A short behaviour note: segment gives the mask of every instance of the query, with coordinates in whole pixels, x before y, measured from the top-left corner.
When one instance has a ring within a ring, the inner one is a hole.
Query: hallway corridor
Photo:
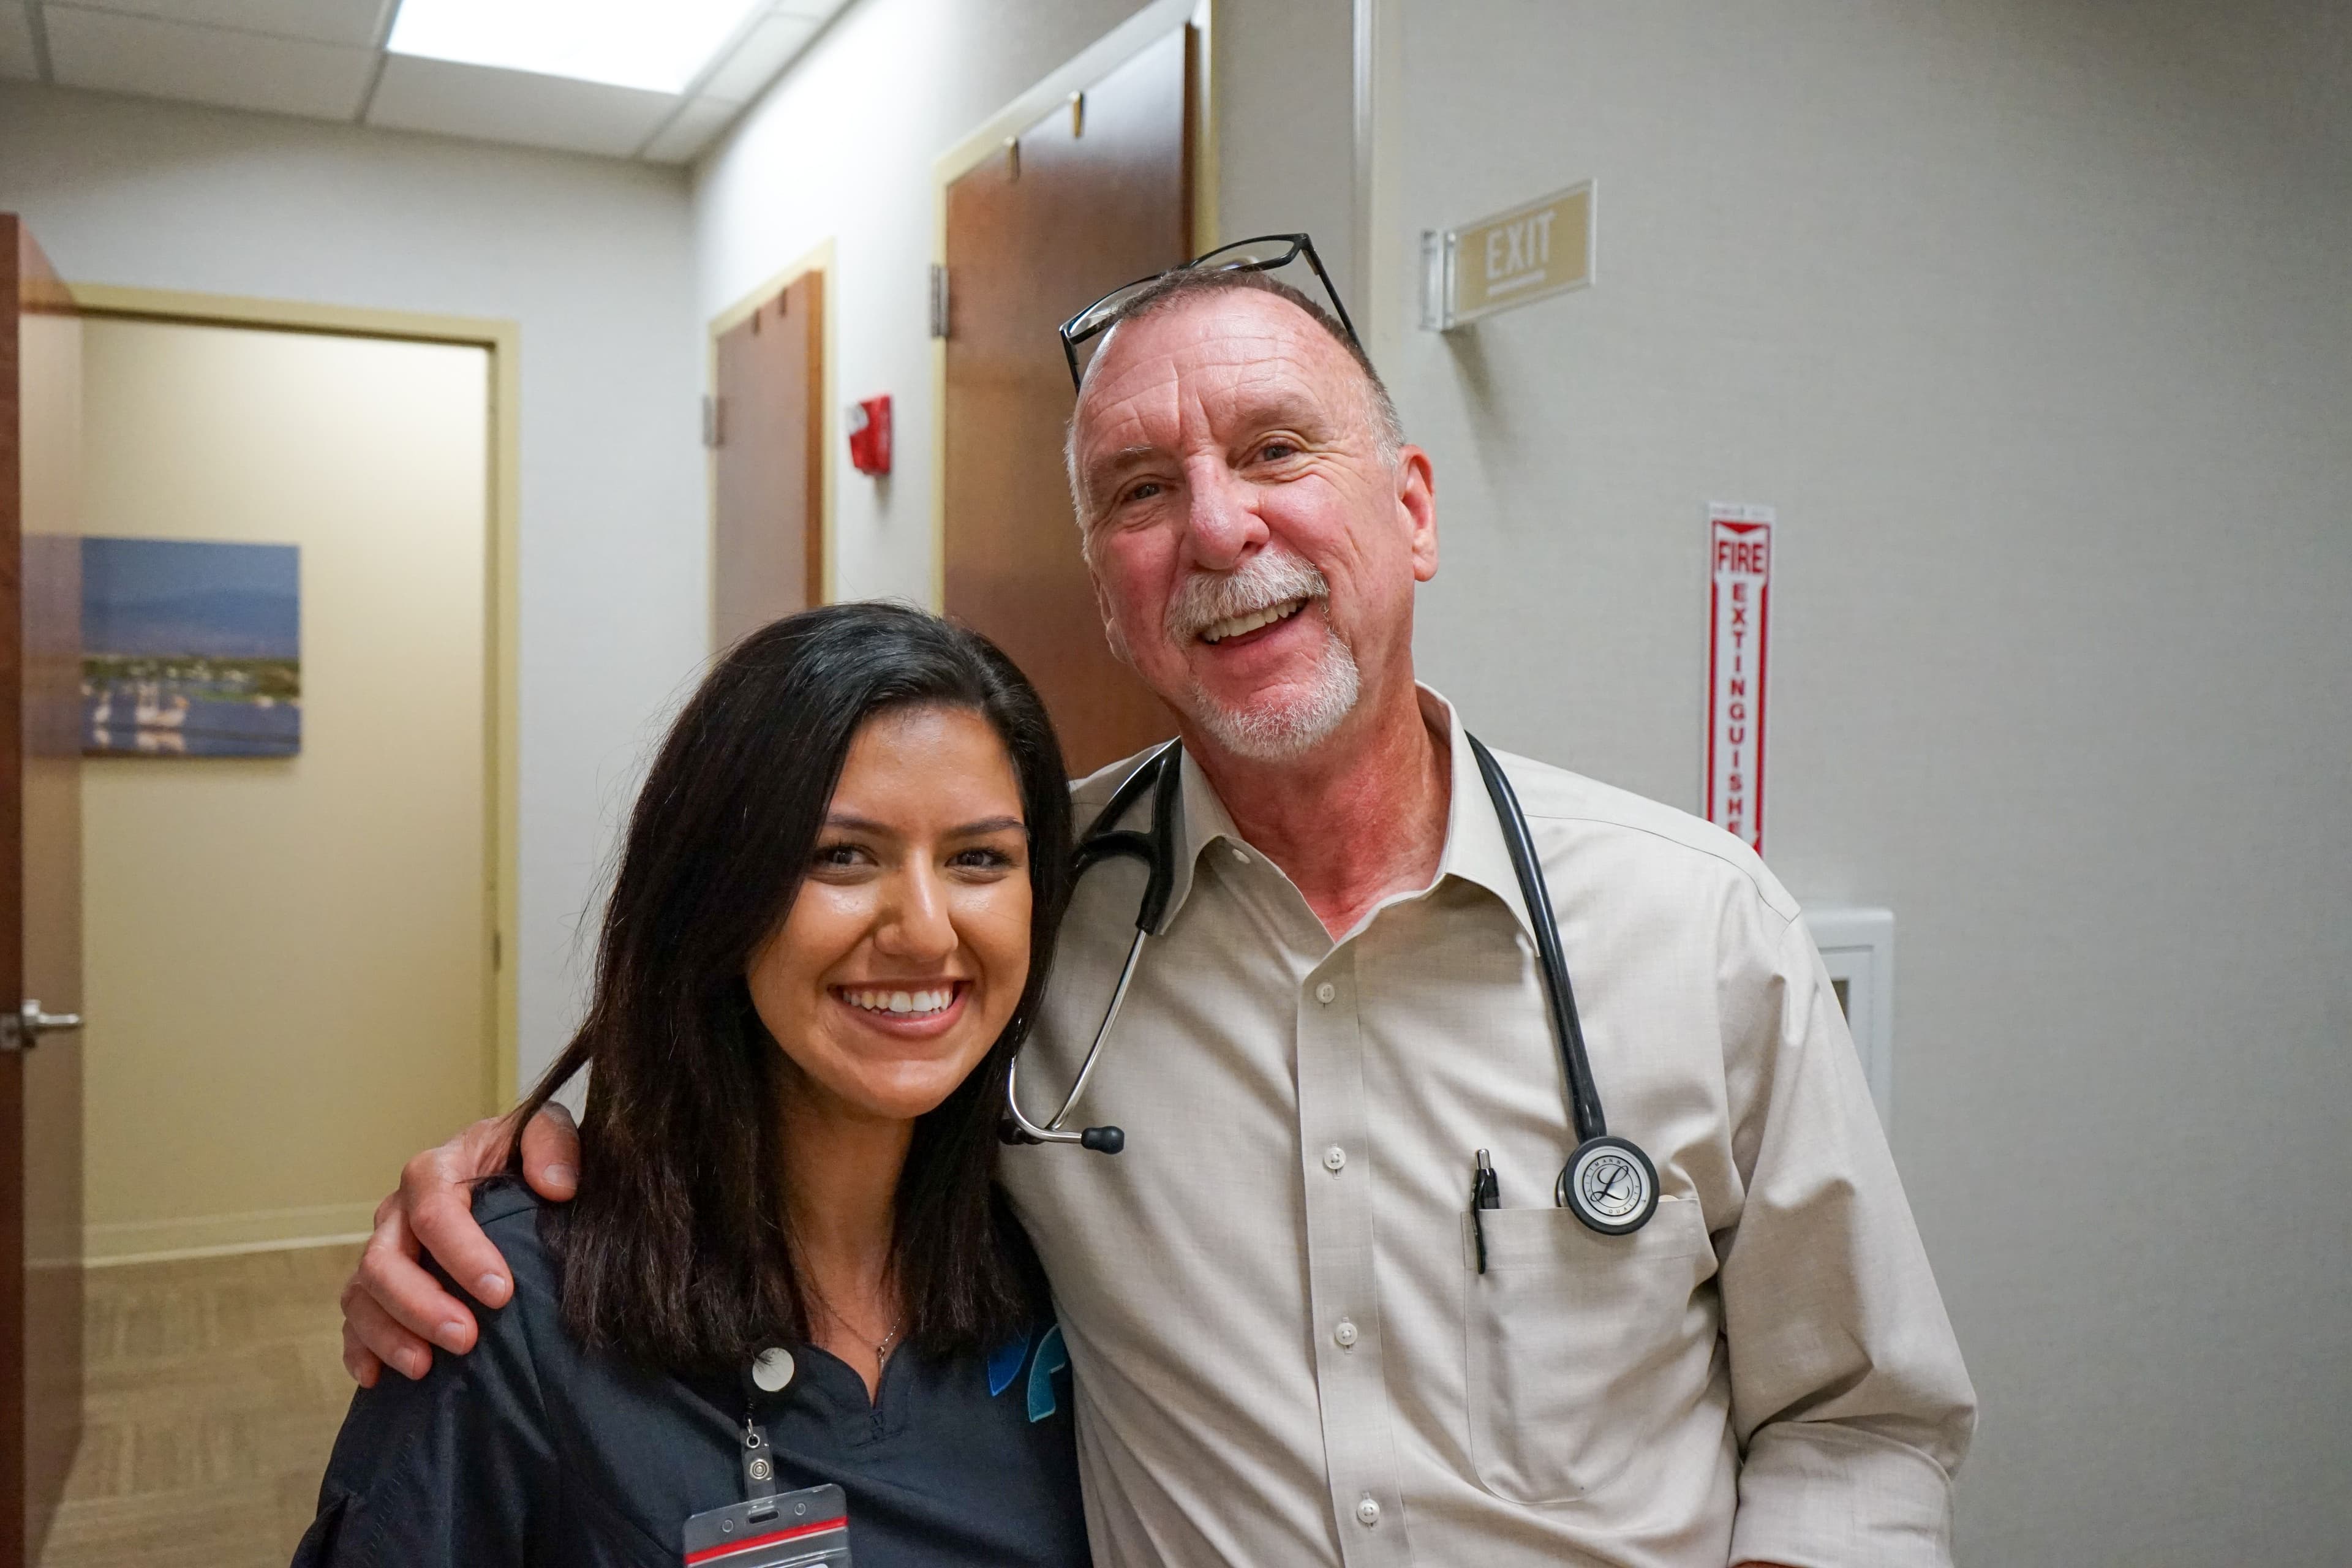
[[[86,1436],[41,1562],[43,1568],[283,1568],[313,1513],[319,1479],[352,1390],[340,1364],[337,1293],[357,1248],[339,1246],[91,1269],[86,1285]]]

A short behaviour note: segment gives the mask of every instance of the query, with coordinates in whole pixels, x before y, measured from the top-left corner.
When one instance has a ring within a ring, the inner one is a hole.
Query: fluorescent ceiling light
[[[682,91],[765,0],[403,0],[386,47],[394,53],[670,93]]]

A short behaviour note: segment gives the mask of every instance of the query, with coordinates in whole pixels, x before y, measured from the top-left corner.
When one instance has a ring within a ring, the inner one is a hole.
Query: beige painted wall
[[[1959,1489],[1959,1562],[1969,1568],[2331,1568],[2352,1559],[2352,888],[2338,824],[2351,769],[2352,599],[2352,10],[2336,0],[1969,0],[1966,3],[1403,0],[1385,269],[1408,284],[1422,228],[1454,226],[1590,176],[1599,181],[1596,284],[1444,336],[1417,330],[1406,291],[1370,299],[1395,347],[1382,361],[1412,435],[1434,453],[1444,569],[1421,599],[1420,665],[1489,740],[1690,807],[1699,800],[1709,500],[1778,506],[1765,855],[1801,900],[1889,904],[1896,916],[1894,1145],[1985,1411]]]
[[[304,751],[288,761],[92,759],[84,767],[88,1226],[92,1258],[358,1231],[401,1160],[486,1109],[489,1062],[485,730],[488,355],[477,348],[103,319],[88,323],[85,363],[87,532],[295,543],[301,547]]]

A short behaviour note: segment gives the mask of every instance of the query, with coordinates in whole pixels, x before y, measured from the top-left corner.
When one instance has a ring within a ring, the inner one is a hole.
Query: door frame
[[[1189,169],[1191,181],[1192,250],[1198,256],[1217,245],[1220,229],[1213,83],[1213,0],[1155,0],[997,111],[935,162],[932,265],[942,271],[947,263],[949,188],[964,174],[1003,150],[1023,131],[1178,27],[1190,25],[1197,33],[1191,79]],[[945,610],[947,339],[931,337],[931,609],[941,614]]]
[[[514,1103],[519,1094],[517,963],[519,804],[520,326],[516,321],[95,284],[68,284],[84,317],[235,327],[301,333],[450,344],[485,349],[489,356],[486,590],[486,741],[484,942],[490,958],[483,1012],[485,1052],[481,1094],[486,1115]]]
[[[843,413],[837,395],[835,241],[829,236],[711,318],[706,329],[704,456],[706,460],[707,631],[713,653],[717,651],[718,498],[717,453],[711,423],[718,405],[718,354],[719,339],[804,276],[814,273],[820,277],[822,426],[819,515],[810,521],[818,531],[821,582],[811,585],[815,605],[832,604],[836,596],[837,570],[835,527],[837,447],[844,436]]]

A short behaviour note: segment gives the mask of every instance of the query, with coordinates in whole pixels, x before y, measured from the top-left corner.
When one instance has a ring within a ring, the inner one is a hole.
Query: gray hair
[[[1167,273],[1118,307],[1105,331],[1105,340],[1122,324],[1156,314],[1184,300],[1213,293],[1245,290],[1272,294],[1299,308],[1345,350],[1361,374],[1364,411],[1381,461],[1393,468],[1405,440],[1402,424],[1391,396],[1363,348],[1331,312],[1305,292],[1263,271],[1239,269],[1207,271],[1185,268]],[[1078,462],[1076,407],[1066,429],[1065,456],[1066,473],[1085,549],[1089,542],[1086,500]],[[1086,380],[1090,380],[1094,360],[1089,360],[1080,384],[1078,401],[1082,405]]]

